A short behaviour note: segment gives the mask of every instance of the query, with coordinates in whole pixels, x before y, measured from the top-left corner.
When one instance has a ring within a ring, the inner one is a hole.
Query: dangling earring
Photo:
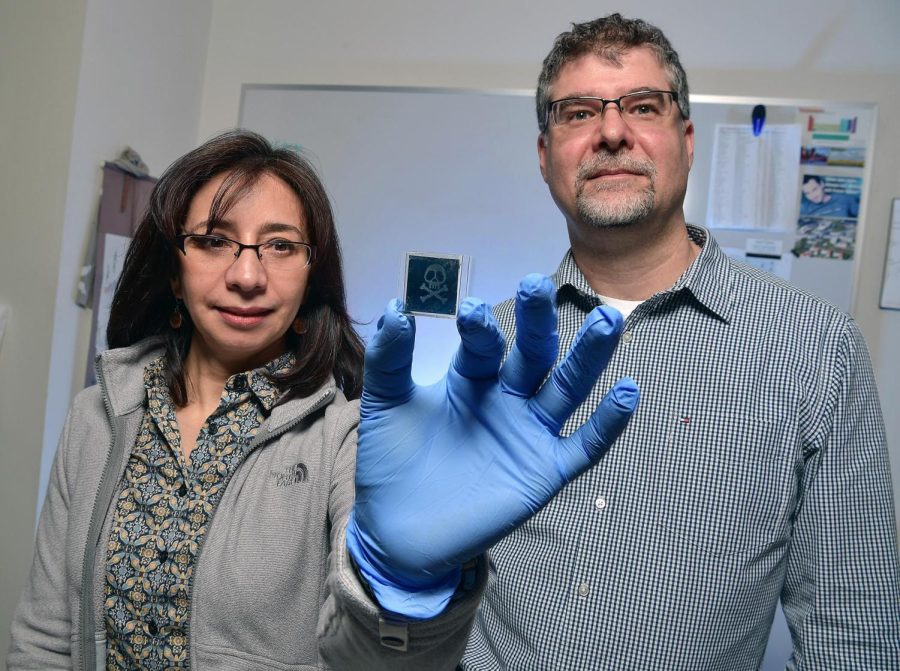
[[[307,331],[307,327],[302,318],[298,316],[293,321],[291,327],[293,332],[298,335],[304,335]]]
[[[182,304],[180,300],[176,299],[175,307],[169,319],[169,323],[172,329],[176,330],[180,329],[183,323],[183,316],[180,308]]]

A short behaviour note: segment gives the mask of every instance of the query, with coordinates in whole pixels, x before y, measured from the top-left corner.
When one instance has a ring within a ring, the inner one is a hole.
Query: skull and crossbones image
[[[424,280],[420,287],[423,292],[420,299],[423,301],[430,298],[434,298],[438,300],[442,303],[446,303],[448,289],[446,272],[443,266],[436,264],[431,264],[425,269]]]

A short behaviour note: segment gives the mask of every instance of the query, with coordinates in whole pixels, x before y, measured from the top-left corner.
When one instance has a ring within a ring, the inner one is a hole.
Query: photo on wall
[[[798,238],[792,252],[797,256],[843,260],[853,260],[857,223],[857,219],[839,219],[824,217],[801,217],[798,222],[797,233]]]
[[[865,167],[865,147],[838,147],[814,145],[803,145],[801,149],[800,165],[814,165],[838,167]]]
[[[801,188],[800,217],[824,217],[842,219],[857,219],[859,215],[860,196],[862,183],[862,178],[817,174],[807,174],[803,176]]]

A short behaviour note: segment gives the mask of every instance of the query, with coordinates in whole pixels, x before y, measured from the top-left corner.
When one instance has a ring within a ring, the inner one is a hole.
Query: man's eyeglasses
[[[315,258],[315,246],[301,242],[277,239],[258,244],[246,244],[218,235],[183,234],[175,237],[176,245],[186,257],[219,269],[223,269],[231,265],[240,255],[245,248],[253,250],[264,267],[273,270],[294,270],[309,266]]]
[[[606,99],[588,96],[565,98],[552,101],[548,104],[548,120],[552,126],[573,130],[590,125],[593,121],[601,119],[607,105],[612,104],[617,107],[622,117],[629,125],[636,126],[647,124],[659,123],[669,118],[677,106],[677,92],[650,90],[630,93],[615,99]]]

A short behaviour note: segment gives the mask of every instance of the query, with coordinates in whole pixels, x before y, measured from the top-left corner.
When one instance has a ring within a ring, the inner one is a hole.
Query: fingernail
[[[533,273],[527,275],[520,281],[518,289],[518,298],[526,300],[535,297],[543,297],[552,295],[553,291],[553,284],[549,277],[541,274]]]
[[[620,330],[624,322],[621,313],[614,307],[607,305],[603,305],[595,308],[593,313],[602,318],[603,323],[607,325],[606,333],[614,333]]]
[[[489,306],[480,299],[472,297],[467,297],[460,305],[458,313],[458,322],[462,328],[470,328],[487,323],[489,312]]]
[[[634,380],[626,377],[618,381],[612,391],[615,402],[621,407],[629,410],[635,408],[639,399],[639,390]]]

